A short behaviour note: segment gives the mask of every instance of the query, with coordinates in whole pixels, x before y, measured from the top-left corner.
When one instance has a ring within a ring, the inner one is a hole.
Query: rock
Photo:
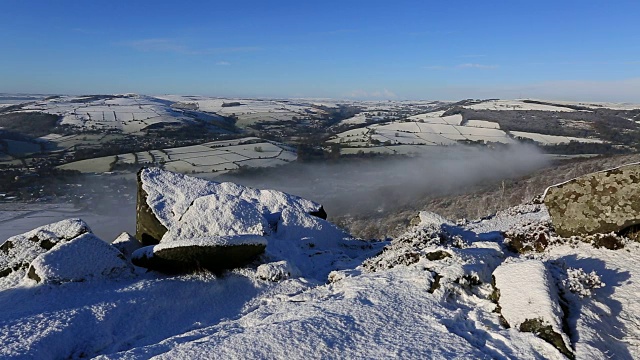
[[[40,255],[34,259],[29,268],[27,276],[38,282],[55,283],[86,281],[98,277],[113,277],[132,272],[132,268],[124,256],[119,250],[90,233],[86,233],[70,241],[58,244],[49,251]]]
[[[569,337],[562,332],[564,314],[560,304],[560,300],[557,289],[551,277],[544,264],[538,260],[525,260],[516,262],[504,263],[495,269],[493,277],[495,291],[494,296],[497,300],[501,314],[508,325],[524,332],[531,332],[551,344],[567,357],[574,358]]]
[[[126,232],[122,232],[111,244],[117,249],[128,259],[130,259],[132,254],[141,247],[140,242],[134,237]]]
[[[136,237],[141,244],[145,246],[157,244],[164,234],[166,233],[167,229],[158,219],[146,200],[148,196],[142,185],[141,174],[144,168],[137,173],[137,184],[136,221]]]
[[[590,174],[547,188],[544,198],[544,202],[550,213],[556,232],[561,236],[566,237],[601,233],[618,232],[632,226],[640,224],[640,164],[630,164],[618,168]]]
[[[245,201],[253,205],[273,227],[278,222],[281,213],[286,209],[291,209],[320,217],[326,219],[326,213],[321,205],[305,199],[274,190],[259,190],[228,182],[224,183],[219,183],[196,178],[155,168],[144,168],[138,172],[138,189],[136,223],[136,237],[143,245],[151,245],[158,244],[166,232],[177,224],[197,198],[209,195],[217,195],[218,199],[225,200],[231,197]]]
[[[267,242],[264,237],[256,235],[237,235],[233,236],[214,237],[163,242],[157,245],[144,247],[136,251],[132,256],[132,261],[134,265],[165,273],[179,273],[195,271],[205,269],[215,272],[244,266],[264,252]]]
[[[542,252],[550,245],[552,240],[551,229],[551,225],[549,221],[542,220],[528,223],[527,224],[510,229],[504,233],[505,243],[510,250],[517,253],[522,254],[530,252]]]
[[[265,235],[269,230],[269,225],[266,219],[254,204],[240,198],[228,195],[224,194],[214,194],[200,197],[194,200],[192,205],[185,212],[177,223],[162,236],[161,243],[174,240],[211,237],[216,236],[245,235]]]
[[[256,277],[263,280],[275,282],[288,279],[293,276],[299,276],[299,271],[287,261],[279,261],[275,262],[259,265],[256,271]]]
[[[438,250],[426,253],[425,257],[429,260],[431,261],[435,261],[442,260],[446,258],[451,257],[451,255],[449,252],[442,250]]]
[[[277,225],[277,229],[276,236],[281,239],[298,240],[307,240],[316,243],[324,241],[335,241],[338,239],[350,238],[350,236],[344,231],[328,221],[312,216],[307,213],[298,211],[294,209],[285,209],[281,214],[280,219]]]
[[[69,219],[39,227],[26,233],[11,237],[4,242],[0,247],[0,277],[5,277],[15,272],[20,273],[14,277],[18,280],[24,275],[24,271],[28,268],[30,263],[40,255],[52,249],[55,245],[69,241],[83,234],[89,233],[90,229],[86,223],[79,219]]]

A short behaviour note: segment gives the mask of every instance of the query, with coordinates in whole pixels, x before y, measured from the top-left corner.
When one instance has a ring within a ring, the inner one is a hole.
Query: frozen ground
[[[226,273],[219,277],[206,273],[178,276],[167,276],[136,269],[135,274],[115,279],[96,279],[59,285],[37,285],[26,278],[20,286],[0,290],[0,326],[1,356],[5,358],[76,358],[129,359],[166,358],[176,359],[237,358],[426,358],[561,359],[566,358],[554,346],[531,333],[505,327],[492,300],[491,275],[500,265],[524,262],[553,287],[567,284],[564,296],[567,306],[567,338],[577,359],[632,359],[640,356],[640,312],[637,297],[640,292],[640,245],[629,241],[622,250],[595,249],[591,244],[578,241],[556,243],[540,254],[518,255],[507,250],[500,232],[526,228],[528,224],[548,221],[547,211],[540,204],[515,207],[483,221],[452,223],[433,214],[421,212],[419,224],[391,242],[383,253],[363,262],[364,257],[375,255],[384,243],[374,243],[345,258],[331,260],[330,253],[342,253],[328,242],[318,249],[301,247],[302,243],[270,242],[267,246],[266,268],[255,265]],[[505,296],[500,298],[507,320],[540,316],[538,309],[519,305],[519,295],[504,290]],[[557,300],[537,284],[503,281],[501,289],[517,289],[543,305]],[[280,269],[292,269],[284,263],[307,264],[279,281],[263,280]],[[580,273],[593,273],[602,283],[586,290],[575,284],[586,284]],[[314,270],[314,264],[322,265],[325,271]],[[552,312],[541,315],[552,318],[558,314]],[[312,255],[319,252],[326,254],[318,257]]]

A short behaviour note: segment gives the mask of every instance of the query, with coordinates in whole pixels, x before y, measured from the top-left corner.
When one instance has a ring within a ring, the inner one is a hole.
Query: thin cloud
[[[208,55],[223,54],[247,52],[257,51],[261,49],[261,48],[253,46],[231,47],[206,48],[202,49],[197,49],[190,47],[183,43],[174,39],[164,38],[152,38],[148,39],[145,39],[119,42],[119,45],[128,47],[134,50],[142,52],[166,52],[190,55]]]
[[[137,51],[144,52],[170,52],[183,53],[187,52],[187,47],[175,41],[170,39],[158,38],[154,38],[150,39],[136,40],[131,41],[127,41],[120,43],[123,45],[131,48]]]
[[[459,58],[482,58],[486,57],[486,55],[480,54],[471,54],[467,55],[461,55],[457,57]]]
[[[216,65],[221,66],[227,66],[231,65],[231,63],[226,61],[220,61],[216,62]]]
[[[451,66],[431,65],[425,66],[422,68],[429,70],[443,70],[464,69],[495,69],[499,67],[498,65],[490,65],[475,63],[464,63],[455,66]]]
[[[489,65],[474,63],[463,63],[465,64],[460,64],[456,66],[456,68],[465,69],[495,69],[499,67],[496,65]]]
[[[431,65],[430,66],[426,66],[422,67],[425,69],[432,70],[444,70],[448,68],[445,66],[435,65]]]

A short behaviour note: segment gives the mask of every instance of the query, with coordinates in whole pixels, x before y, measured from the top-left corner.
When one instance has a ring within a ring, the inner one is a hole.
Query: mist
[[[369,214],[383,215],[407,209],[424,198],[462,193],[475,186],[504,179],[523,176],[547,165],[550,159],[533,146],[517,145],[506,148],[494,149],[462,146],[448,147],[435,147],[422,155],[413,157],[393,156],[366,158],[345,158],[334,161],[303,163],[296,162],[279,167],[253,170],[241,173],[214,176],[210,174],[195,174],[195,176],[220,182],[229,181],[252,187],[280,190],[322,203],[331,218],[346,216],[365,216]],[[88,176],[83,178],[76,190],[80,194],[85,194],[86,203],[80,202],[81,209],[73,215],[85,219],[96,234],[105,240],[111,241],[121,232],[135,233],[135,193],[136,185],[135,174],[121,176]],[[108,181],[113,189],[114,181],[121,185],[118,191],[105,191]]]
[[[363,215],[374,212],[383,213],[401,209],[426,196],[441,196],[464,192],[470,187],[491,181],[522,176],[527,174],[548,164],[549,158],[533,146],[517,145],[499,149],[490,149],[466,146],[444,147],[435,147],[419,156],[409,157],[398,156],[361,159],[348,159],[332,162],[310,163],[296,163],[247,175],[225,175],[211,179],[218,181],[230,181],[253,187],[276,189],[322,203],[330,216]]]

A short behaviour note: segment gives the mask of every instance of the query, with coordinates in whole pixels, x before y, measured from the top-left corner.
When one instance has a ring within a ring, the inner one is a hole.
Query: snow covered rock
[[[159,243],[165,233],[177,224],[192,205],[196,199],[209,195],[217,195],[219,200],[224,200],[233,197],[250,203],[270,222],[274,223],[278,221],[280,213],[287,208],[308,213],[326,219],[326,213],[320,204],[295,196],[272,190],[259,190],[232,183],[219,183],[196,178],[155,168],[144,168],[138,174],[138,184],[136,237],[145,245],[151,245]]]
[[[79,219],[69,219],[39,227],[26,233],[11,237],[4,242],[0,247],[0,278],[10,276],[13,278],[12,284],[15,285],[24,275],[25,271],[33,260],[40,255],[52,249],[55,245],[66,242],[90,231],[90,229],[86,223]]]
[[[618,168],[590,174],[548,188],[545,193],[544,202],[550,213],[556,232],[563,237],[568,237],[575,235],[616,232],[640,223],[640,164],[630,164]]]
[[[111,244],[117,249],[128,259],[130,259],[132,254],[141,247],[140,242],[134,237],[126,232],[122,232]]]
[[[178,273],[204,269],[216,272],[246,265],[263,252],[267,244],[267,240],[263,237],[258,235],[234,235],[230,236],[221,236],[180,240],[164,241],[157,245],[146,246],[134,252],[132,256],[132,261],[134,265],[166,273]]]
[[[137,251],[132,261],[139,266],[170,273],[189,271],[203,268],[215,271],[241,266],[249,262],[265,250],[264,235],[270,239],[269,256],[271,260],[290,259],[292,265],[311,277],[323,277],[344,262],[353,261],[349,247],[369,246],[356,241],[344,242],[353,239],[345,232],[325,220],[326,214],[320,204],[278,191],[255,189],[228,182],[224,183],[212,182],[154,168],[147,168],[138,172],[137,238],[144,244],[151,246]],[[262,239],[256,243],[236,243],[240,239]]]
[[[38,256],[30,265],[27,276],[37,282],[56,283],[84,281],[100,277],[119,276],[132,270],[131,266],[120,251],[113,246],[101,240],[91,233],[87,233],[67,242],[61,243],[55,246],[49,251]]]
[[[256,277],[263,280],[272,281],[279,281],[288,279],[291,277],[299,275],[299,270],[286,261],[279,261],[277,262],[263,264],[258,267],[256,271]]]
[[[504,263],[496,268],[493,273],[495,290],[501,315],[510,326],[524,332],[531,332],[553,345],[566,356],[573,358],[570,339],[562,330],[564,313],[560,305],[560,300],[557,289],[544,263],[538,260],[520,260]]]
[[[162,236],[161,243],[184,239],[200,238],[214,236],[226,236],[252,234],[261,236],[269,232],[269,226],[264,216],[253,204],[243,199],[222,193],[209,195],[197,198],[176,223]]]

